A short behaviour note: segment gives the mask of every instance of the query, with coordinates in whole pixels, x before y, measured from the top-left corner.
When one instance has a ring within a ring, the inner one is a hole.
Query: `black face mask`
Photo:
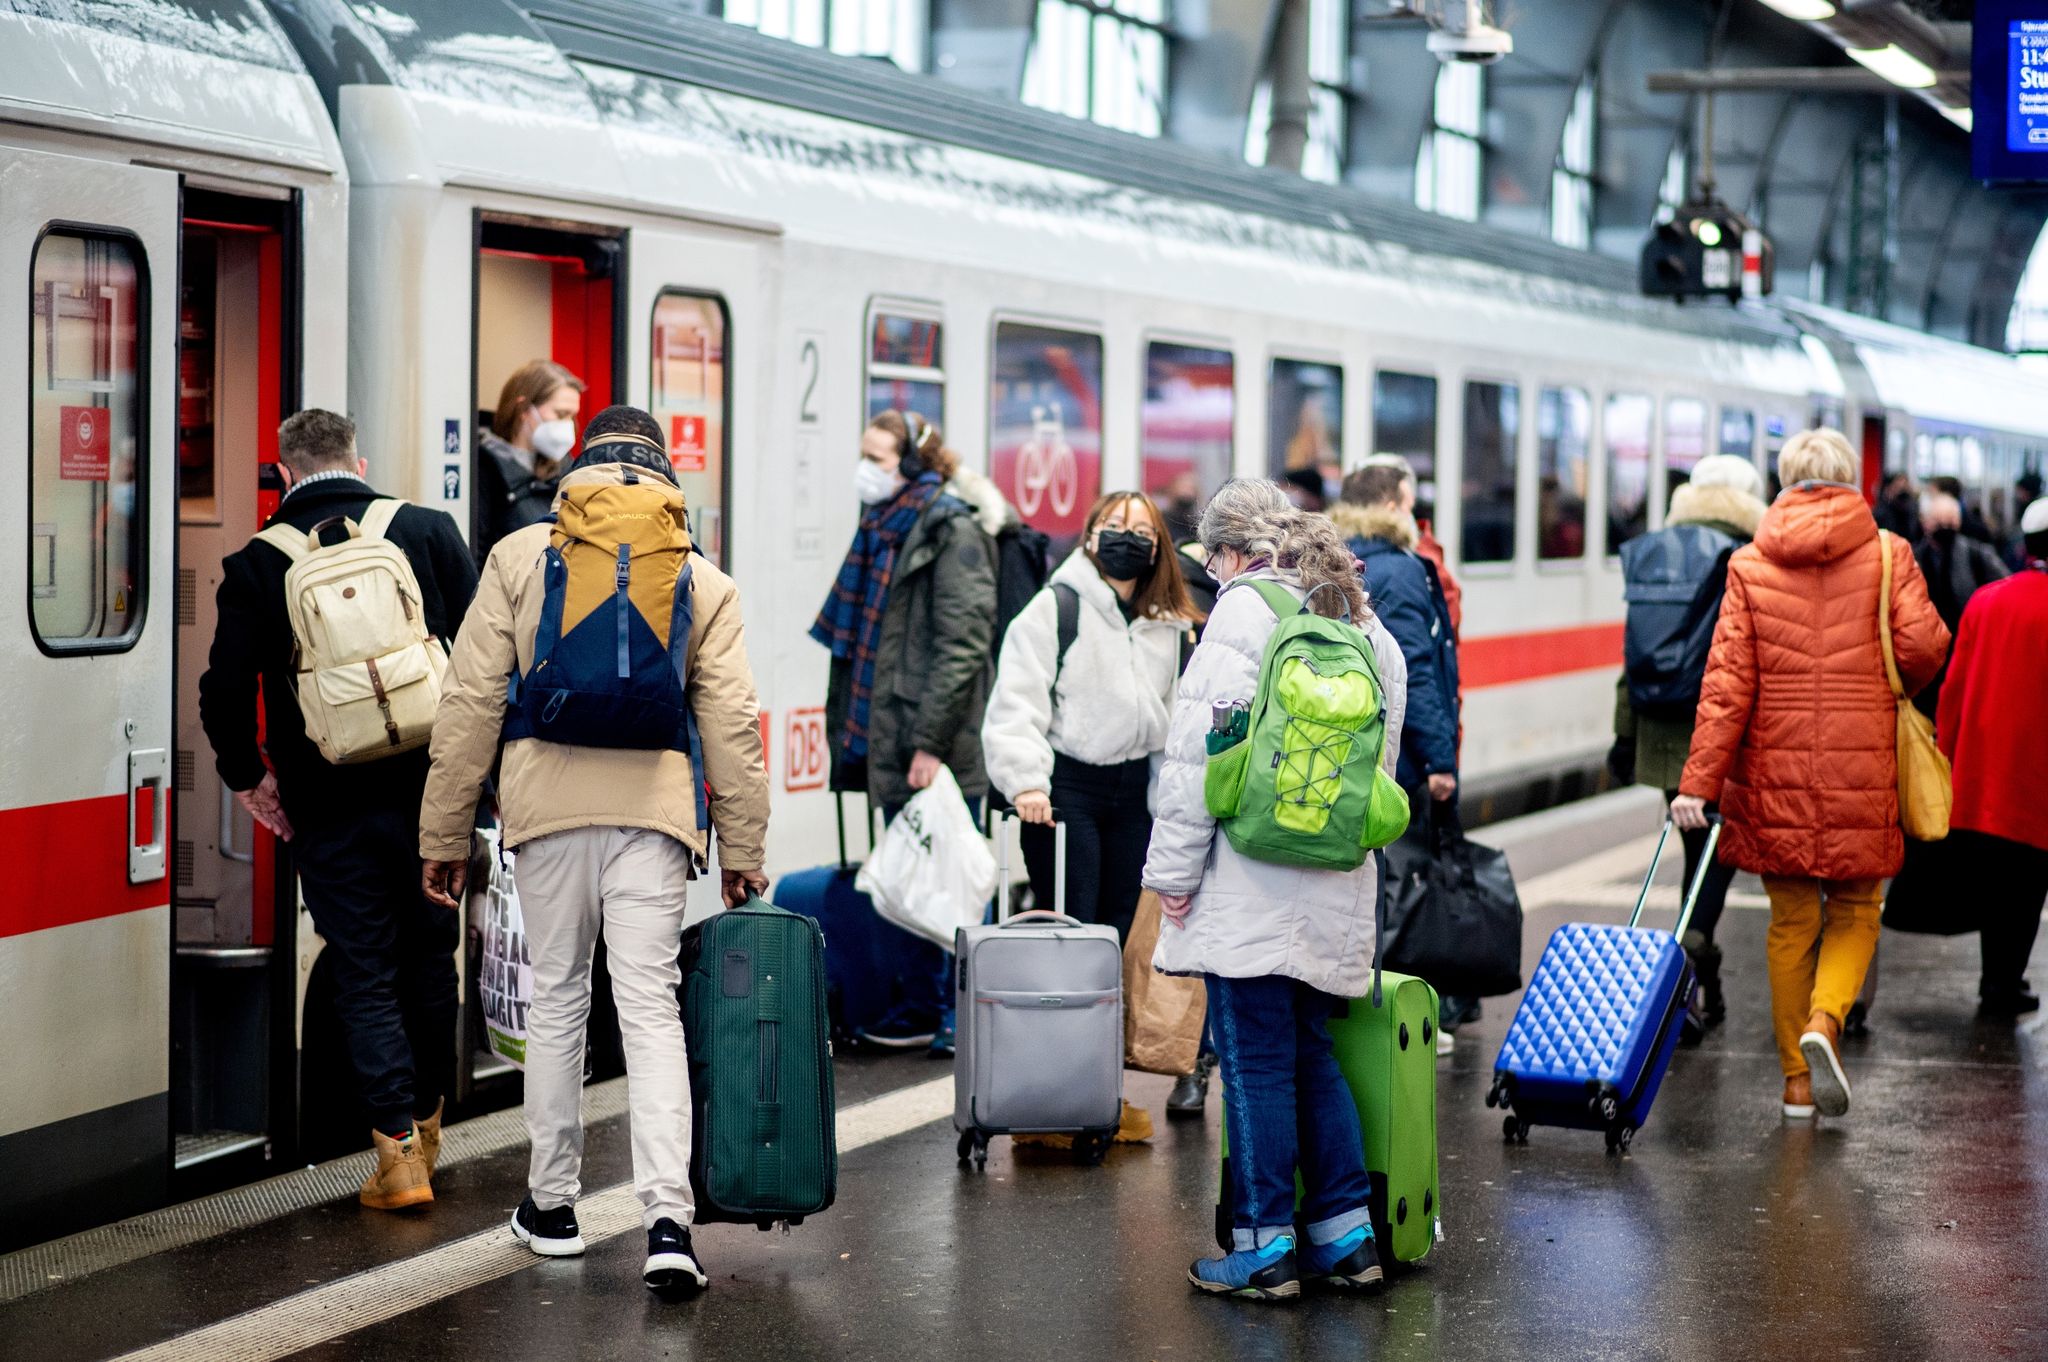
[[[1153,560],[1157,548],[1151,541],[1131,531],[1106,530],[1099,532],[1095,556],[1104,574],[1112,580],[1133,581],[1143,576]]]

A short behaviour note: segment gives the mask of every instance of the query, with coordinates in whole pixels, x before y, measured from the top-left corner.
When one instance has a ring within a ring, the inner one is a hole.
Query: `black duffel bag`
[[[1888,889],[1881,920],[1885,928],[1910,933],[1949,936],[1979,931],[1983,924],[1980,899],[1972,892],[1973,878],[1969,871],[1974,834],[1958,829],[1941,841],[1927,842],[1907,838],[1904,865]]]
[[[1385,915],[1385,969],[1424,978],[1444,997],[1488,997],[1513,993],[1521,988],[1522,909],[1505,853],[1467,839],[1449,801],[1439,804],[1420,791],[1416,801],[1422,808],[1405,835],[1386,849],[1389,878],[1378,909]]]

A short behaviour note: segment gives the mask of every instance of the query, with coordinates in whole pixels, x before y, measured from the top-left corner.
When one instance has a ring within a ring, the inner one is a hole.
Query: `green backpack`
[[[1319,869],[1350,870],[1362,865],[1369,851],[1393,843],[1409,826],[1407,795],[1382,766],[1387,724],[1377,660],[1365,633],[1349,621],[1320,616],[1275,582],[1246,583],[1260,593],[1279,621],[1265,648],[1257,688],[1245,720],[1243,736],[1233,741],[1222,731],[1212,731],[1205,777],[1205,804],[1237,851],[1250,859]]]

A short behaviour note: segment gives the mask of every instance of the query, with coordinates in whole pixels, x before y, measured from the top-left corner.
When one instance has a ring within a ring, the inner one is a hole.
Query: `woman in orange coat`
[[[1905,853],[1897,799],[1895,704],[1885,674],[1877,632],[1882,550],[1892,555],[1891,630],[1898,671],[1908,694],[1923,688],[1938,671],[1950,643],[1906,541],[1883,538],[1855,482],[1859,462],[1844,436],[1830,429],[1795,435],[1780,455],[1780,474],[1787,486],[1764,516],[1753,544],[1733,555],[1689,755],[1671,815],[1681,828],[1705,826],[1705,804],[1718,801],[1724,820],[1721,857],[1762,877],[1773,908],[1767,948],[1775,1035],[1785,1075],[1784,1113],[1796,1118],[1845,1113],[1851,1095],[1838,1050],[1841,1021],[1860,989],[1879,934],[1882,882],[1899,871]]]

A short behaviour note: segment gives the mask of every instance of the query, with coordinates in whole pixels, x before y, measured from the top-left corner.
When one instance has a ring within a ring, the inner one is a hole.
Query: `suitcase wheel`
[[[1636,1127],[1624,1125],[1615,1126],[1611,1124],[1606,1131],[1606,1152],[1613,1157],[1628,1153]]]
[[[968,1164],[970,1157],[977,1168],[985,1167],[987,1156],[988,1136],[975,1128],[960,1132],[956,1146],[956,1157],[962,1165]]]
[[[1510,1114],[1503,1118],[1503,1137],[1506,1142],[1513,1143],[1526,1144],[1531,1122]]]
[[[1073,1154],[1075,1162],[1087,1166],[1100,1166],[1105,1160],[1114,1138],[1111,1135],[1082,1133],[1073,1137]]]

